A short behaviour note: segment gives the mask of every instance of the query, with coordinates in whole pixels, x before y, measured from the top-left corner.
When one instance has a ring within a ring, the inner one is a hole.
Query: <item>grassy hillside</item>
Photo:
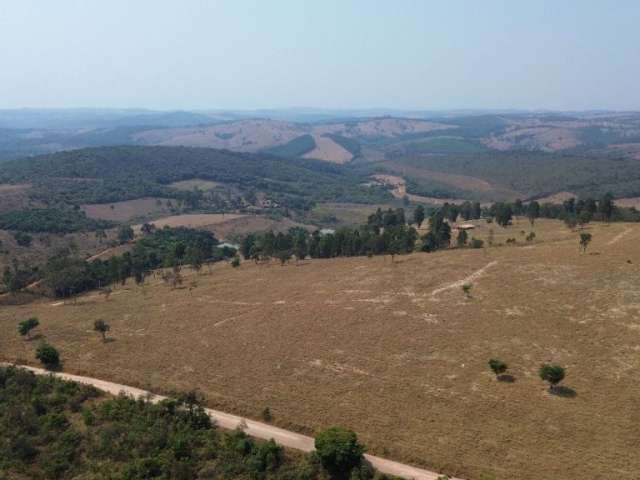
[[[287,264],[243,262],[238,269],[221,262],[208,275],[182,270],[189,289],[172,289],[159,278],[150,278],[147,284],[118,286],[107,301],[95,291],[80,297],[75,304],[43,300],[28,305],[0,307],[0,355],[6,360],[32,360],[37,343],[22,340],[15,331],[17,321],[35,315],[41,320],[40,334],[60,350],[65,369],[157,391],[186,391],[197,388],[206,395],[210,406],[256,418],[269,406],[276,424],[309,433],[340,423],[356,430],[372,452],[471,479],[521,480],[599,478],[634,480],[640,468],[634,410],[640,387],[638,311],[640,284],[636,270],[640,232],[639,224],[593,224],[583,231],[594,235],[586,254],[579,253],[579,232],[572,232],[559,221],[537,220],[533,228],[523,219],[506,228],[482,222],[468,235],[485,240],[485,249],[457,249],[387,258],[340,258]],[[563,388],[552,394],[537,374],[542,363],[558,363],[567,369]],[[506,361],[514,382],[498,381],[486,363],[493,357]],[[109,322],[113,341],[104,344],[92,326],[97,317]],[[471,284],[470,298],[461,290],[464,282]],[[532,242],[524,239],[532,229],[537,235]]]

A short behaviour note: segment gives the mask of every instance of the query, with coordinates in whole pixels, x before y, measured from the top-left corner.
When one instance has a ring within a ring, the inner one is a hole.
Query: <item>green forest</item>
[[[0,215],[0,229],[33,233],[40,233],[44,232],[61,234],[82,231],[92,231],[109,228],[113,226],[111,222],[100,220],[96,220],[89,218],[80,210],[68,208],[41,208],[37,209],[14,211]]]
[[[169,147],[139,147],[128,146],[94,148],[63,152],[4,163],[0,176],[0,183],[30,182],[33,186],[33,198],[48,205],[77,205],[89,203],[108,203],[150,196],[189,200],[190,192],[179,191],[168,186],[173,182],[197,178],[214,181],[237,188],[242,192],[257,191],[266,193],[283,208],[306,210],[312,208],[314,202],[327,201],[366,203],[383,202],[391,199],[391,195],[384,188],[366,187],[361,184],[367,180],[366,174],[321,161],[278,157],[265,154],[249,154],[203,148]]]

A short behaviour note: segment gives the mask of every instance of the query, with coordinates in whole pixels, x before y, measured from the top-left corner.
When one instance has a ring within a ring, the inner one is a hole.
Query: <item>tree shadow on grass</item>
[[[41,333],[37,333],[37,334],[31,336],[27,338],[26,337],[26,341],[31,342],[45,339],[45,336],[42,334]]]
[[[562,386],[556,386],[551,388],[549,392],[553,395],[564,398],[573,398],[577,397],[577,392],[573,389],[569,387],[561,385]]]
[[[112,337],[108,337],[102,341],[104,342],[102,343],[111,343],[116,341],[116,339]]]
[[[497,380],[504,383],[514,383],[516,382],[516,378],[512,375],[508,374],[502,374],[497,377]]]

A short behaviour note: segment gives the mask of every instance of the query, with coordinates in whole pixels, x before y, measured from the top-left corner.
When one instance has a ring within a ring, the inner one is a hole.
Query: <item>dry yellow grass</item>
[[[146,197],[138,199],[104,204],[90,204],[82,205],[82,209],[88,217],[118,222],[124,222],[139,218],[146,218],[161,215],[167,215],[170,211],[168,200],[154,197]]]
[[[190,179],[171,183],[170,186],[179,190],[190,191],[195,189],[199,189],[205,191],[209,191],[224,185],[222,183],[201,179]]]
[[[188,274],[184,284],[194,287],[173,291],[154,278],[147,286],[118,288],[108,301],[94,292],[81,297],[74,306],[52,301],[0,308],[0,354],[3,360],[32,360],[37,341],[25,342],[15,334],[17,321],[32,315],[40,316],[40,333],[61,350],[65,370],[163,391],[199,388],[214,407],[256,417],[265,406],[270,406],[277,424],[309,432],[338,423],[355,429],[373,452],[475,480],[486,474],[501,480],[636,479],[640,468],[637,398],[640,394],[640,281],[637,262],[640,249],[640,225],[632,224],[593,225],[588,229],[595,237],[586,255],[578,252],[578,235],[553,220],[536,223],[537,243],[524,246],[503,246],[480,250],[455,250],[399,257],[394,265],[388,257],[318,260],[284,266],[244,264],[237,270],[224,263],[215,266],[211,275]],[[542,362],[556,362],[568,368],[565,384],[576,392],[574,399],[551,396],[536,374]],[[505,230],[493,225],[482,224],[473,235],[484,236],[493,228],[496,245],[513,236],[522,244],[520,230],[530,230],[521,222]],[[486,366],[491,356],[506,360],[516,381],[510,384],[497,382]],[[113,342],[103,344],[91,326],[98,317],[111,323]],[[465,299],[459,283],[472,277],[472,299]]]
[[[331,138],[318,135],[314,135],[314,140],[317,146],[302,157],[307,158],[322,160],[334,163],[343,164],[349,162],[354,157],[351,153],[331,139]]]
[[[157,219],[149,222],[158,228],[162,228],[166,226],[174,227],[204,228],[220,224],[237,219],[246,217],[246,215],[240,214],[180,214]],[[138,233],[142,225],[137,225],[132,228]]]

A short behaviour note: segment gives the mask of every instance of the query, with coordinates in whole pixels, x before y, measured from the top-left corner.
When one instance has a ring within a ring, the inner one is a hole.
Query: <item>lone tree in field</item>
[[[128,226],[124,225],[126,226],[121,226],[118,231],[118,240],[120,244],[125,244],[134,239],[134,232],[131,226]]]
[[[39,324],[39,320],[35,316],[28,319],[20,322],[18,326],[18,331],[20,335],[29,339],[31,338],[31,331],[36,328]]]
[[[341,427],[332,427],[316,435],[315,444],[316,452],[320,461],[323,466],[332,477],[343,479],[349,478],[351,471],[356,467],[360,466],[363,459],[365,448],[358,442],[356,434],[352,431]]]
[[[491,370],[492,370],[496,377],[496,379],[500,379],[500,376],[504,374],[507,370],[508,369],[508,365],[504,362],[498,359],[490,359],[488,363],[489,366]]]
[[[585,253],[588,246],[592,239],[592,235],[590,233],[586,233],[582,232],[584,233],[580,233],[580,241],[579,243],[582,253]]]
[[[100,294],[104,296],[105,297],[105,301],[108,301],[111,294],[112,294],[113,290],[109,287],[105,287],[101,289]]]
[[[532,227],[534,226],[535,221],[540,215],[540,206],[538,202],[537,201],[534,201],[530,202],[527,208],[527,216],[529,220]]]
[[[549,391],[552,392],[559,382],[560,383],[565,377],[565,369],[559,365],[549,364],[543,364],[539,371],[539,375],[541,379],[549,383]]]
[[[59,366],[60,362],[59,354],[56,348],[51,345],[47,343],[43,343],[37,348],[36,353],[36,357],[47,369],[51,369],[55,368]]]
[[[471,297],[471,291],[473,287],[474,286],[470,283],[466,283],[462,285],[462,289],[465,296],[465,298],[470,299]]]
[[[99,319],[94,322],[94,330],[102,335],[103,342],[106,342],[106,334],[110,329],[110,325],[103,320]]]
[[[467,231],[463,229],[459,231],[457,238],[457,245],[458,247],[462,247],[466,246],[468,240],[468,236]]]
[[[413,216],[414,224],[415,222],[418,226],[419,229],[425,218],[425,211],[423,206],[422,205],[418,205],[414,211]]]

